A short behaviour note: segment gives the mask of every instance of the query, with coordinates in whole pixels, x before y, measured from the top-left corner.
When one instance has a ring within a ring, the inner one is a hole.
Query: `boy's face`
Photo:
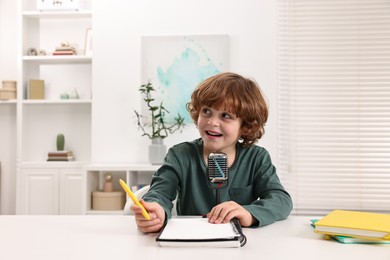
[[[197,123],[199,131],[204,143],[204,154],[208,154],[212,152],[223,152],[229,155],[235,154],[235,150],[236,144],[241,135],[241,131],[242,119],[238,118],[232,113],[222,110],[217,110],[212,108],[206,107],[202,107],[201,111],[200,111]]]

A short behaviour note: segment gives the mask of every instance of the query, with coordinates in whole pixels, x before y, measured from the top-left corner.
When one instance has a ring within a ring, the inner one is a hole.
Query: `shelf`
[[[70,104],[74,105],[81,104],[90,104],[93,102],[89,99],[70,99],[62,100],[59,99],[55,100],[23,100],[23,104],[26,105],[40,105],[44,104],[51,105],[61,105],[66,104],[64,105]]]
[[[80,64],[88,64],[92,63],[92,58],[91,56],[79,55],[56,56],[52,55],[46,55],[44,56],[23,56],[23,61],[25,62],[43,64],[75,64],[79,63]]]
[[[16,104],[17,102],[17,100],[16,99],[13,99],[9,100],[0,100],[0,105],[12,104]]]
[[[123,163],[125,164],[94,164],[86,165],[83,170],[90,171],[146,171],[144,172],[151,171],[156,171],[159,167],[160,169],[161,165],[141,164],[127,164]]]
[[[23,168],[35,168],[39,169],[46,168],[75,168],[82,167],[90,162],[82,161],[75,161],[63,162],[57,161],[53,161],[51,162],[24,162],[20,164],[20,167]]]
[[[104,181],[104,175],[107,173],[111,173],[113,176],[114,190],[121,190],[118,179],[123,179],[130,187],[134,185],[143,184],[149,184],[154,173],[161,165],[141,164],[123,164],[95,164],[85,165],[83,168],[84,173],[83,202],[83,212],[86,214],[123,214],[123,210],[117,211],[112,211],[92,210],[92,197],[91,195],[93,191],[100,190],[102,189]]]
[[[79,18],[91,18],[92,16],[92,11],[88,10],[82,10],[80,11],[24,11],[22,15],[26,18],[37,19],[64,19],[68,18],[72,19]]]
[[[113,211],[105,210],[87,210],[86,213],[88,215],[124,215],[124,211],[122,210],[111,210]]]

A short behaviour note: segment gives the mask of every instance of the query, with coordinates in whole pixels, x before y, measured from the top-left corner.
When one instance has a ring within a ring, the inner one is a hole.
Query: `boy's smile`
[[[222,135],[222,134],[217,132],[211,131],[206,131],[206,134],[213,137],[221,137]]]

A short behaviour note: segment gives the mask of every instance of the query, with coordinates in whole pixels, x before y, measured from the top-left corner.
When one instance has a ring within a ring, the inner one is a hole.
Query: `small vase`
[[[164,158],[166,154],[166,145],[164,145],[163,140],[162,138],[154,138],[156,139],[152,139],[152,144],[149,145],[149,162],[153,165],[159,165],[163,163]]]

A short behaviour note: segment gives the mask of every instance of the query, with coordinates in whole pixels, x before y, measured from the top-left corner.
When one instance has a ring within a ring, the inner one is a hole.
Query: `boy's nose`
[[[211,117],[210,117],[207,123],[210,125],[215,126],[219,126],[219,119],[217,117],[213,116]]]

